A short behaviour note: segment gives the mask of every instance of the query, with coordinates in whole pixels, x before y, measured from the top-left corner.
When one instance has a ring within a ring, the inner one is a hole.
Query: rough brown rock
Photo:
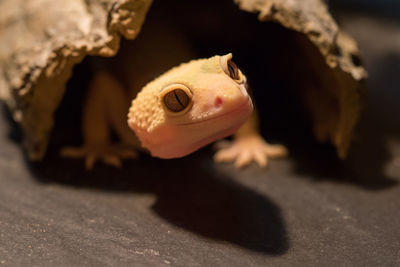
[[[137,35],[150,5],[152,0],[90,0],[86,1],[74,0],[53,1],[49,0],[14,0],[10,1],[2,0],[0,4],[1,15],[0,23],[0,98],[5,100],[12,112],[15,120],[21,125],[24,132],[24,141],[31,159],[40,159],[44,154],[53,124],[53,114],[60,102],[65,90],[65,85],[71,74],[73,66],[78,63],[87,55],[113,56],[118,50],[121,36],[132,39]]]

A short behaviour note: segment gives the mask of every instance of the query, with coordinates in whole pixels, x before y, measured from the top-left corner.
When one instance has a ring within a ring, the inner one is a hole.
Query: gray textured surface
[[[292,148],[292,156],[288,159],[273,161],[267,171],[258,169],[254,166],[239,172],[229,165],[214,165],[211,161],[211,150],[205,149],[186,158],[166,161],[143,157],[139,161],[126,163],[123,171],[101,166],[91,173],[84,173],[80,161],[60,160],[53,150],[42,164],[32,165],[26,162],[18,144],[11,141],[15,135],[5,117],[0,118],[0,266],[186,266],[400,266],[400,126],[399,119],[400,49],[399,43],[400,26],[390,21],[379,21],[358,16],[343,16],[344,25],[360,42],[370,74],[369,102],[359,129],[359,135],[347,162],[337,162],[331,150],[307,142]]]

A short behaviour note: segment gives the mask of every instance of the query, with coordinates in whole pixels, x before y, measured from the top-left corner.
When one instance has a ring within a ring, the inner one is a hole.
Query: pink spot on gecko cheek
[[[222,106],[223,102],[223,101],[221,97],[216,97],[215,102],[216,103],[214,103],[216,107],[218,107]]]

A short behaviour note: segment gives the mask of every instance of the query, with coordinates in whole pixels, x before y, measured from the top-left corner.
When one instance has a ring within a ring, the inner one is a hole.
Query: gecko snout
[[[249,102],[249,98],[250,98],[247,91],[246,84],[244,84],[234,88],[235,90],[224,91],[217,94],[213,96],[214,98],[213,102],[210,102],[213,104],[214,108],[220,109],[221,108],[227,109],[234,108],[243,104]]]

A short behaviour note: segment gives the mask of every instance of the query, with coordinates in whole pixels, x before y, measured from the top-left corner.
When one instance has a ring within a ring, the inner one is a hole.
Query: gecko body
[[[221,143],[214,159],[219,162],[234,162],[237,167],[245,166],[254,160],[261,166],[266,166],[268,157],[276,157],[287,155],[284,146],[267,144],[259,134],[257,114],[253,110],[252,102],[248,94],[246,77],[232,60],[232,54],[190,61],[169,69],[175,64],[191,57],[193,53],[173,27],[165,27],[161,32],[159,23],[144,25],[147,27],[134,43],[136,48],[125,53],[119,53],[118,66],[114,66],[110,71],[100,71],[94,78],[88,90],[83,110],[83,136],[84,144],[80,147],[65,147],[61,152],[62,157],[85,158],[86,169],[92,169],[95,162],[100,160],[107,164],[119,167],[123,158],[135,158],[138,150],[145,150],[154,156],[162,158],[175,158],[184,156],[207,144],[235,133],[232,143]],[[119,137],[119,143],[112,143],[111,138],[112,131]],[[163,70],[169,70],[154,79],[154,75]],[[125,77],[126,83],[121,82]],[[171,50],[180,52],[175,54]]]

